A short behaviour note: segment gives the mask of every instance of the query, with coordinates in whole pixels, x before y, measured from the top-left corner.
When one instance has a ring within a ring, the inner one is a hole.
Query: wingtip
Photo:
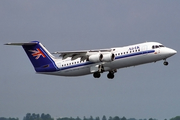
[[[6,43],[3,45],[11,45],[11,43]]]

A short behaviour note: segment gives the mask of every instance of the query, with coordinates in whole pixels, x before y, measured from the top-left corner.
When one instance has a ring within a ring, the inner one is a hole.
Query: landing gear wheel
[[[166,66],[169,64],[166,60],[163,64]]]
[[[100,78],[101,74],[98,72],[94,72],[96,73],[93,73],[94,78]]]
[[[114,77],[114,73],[110,72],[107,74],[107,76],[109,79],[113,79]]]

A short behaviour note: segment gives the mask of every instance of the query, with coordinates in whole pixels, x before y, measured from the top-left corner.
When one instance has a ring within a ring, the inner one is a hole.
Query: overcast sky
[[[162,61],[155,63],[122,69],[118,70],[113,80],[109,80],[105,77],[107,73],[102,74],[101,79],[94,79],[92,75],[77,77],[68,77],[40,75],[35,73],[34,69],[22,48],[14,46],[5,46],[4,43],[11,42],[26,42],[34,40],[39,40],[50,52],[72,50],[107,48],[127,45],[149,41],[156,41],[161,43],[180,52],[180,0],[145,0],[68,0],[56,0],[52,1],[48,0],[0,0],[0,54],[1,58],[0,79],[0,117],[17,117],[22,118],[28,113],[48,113],[53,117],[78,117],[83,118],[83,116],[89,117],[91,115],[95,117],[98,116],[102,118],[103,115],[110,116],[116,116],[130,118],[147,118],[168,119],[180,115],[180,81],[179,64],[180,58],[178,54],[168,59],[169,66],[165,67]]]

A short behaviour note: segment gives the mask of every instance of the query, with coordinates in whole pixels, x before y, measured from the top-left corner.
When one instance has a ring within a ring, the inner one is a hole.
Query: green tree
[[[134,118],[130,118],[127,120],[137,120]],[[143,119],[138,119],[141,120]]]
[[[32,113],[27,113],[25,117],[24,116],[23,120],[42,120],[39,114],[34,114],[36,113],[30,114]]]
[[[100,118],[98,117],[96,117],[95,120],[100,120]]]
[[[65,117],[63,118],[59,118],[56,120],[69,120],[69,118]]]
[[[102,120],[107,120],[106,116],[104,115],[102,118]]]
[[[45,120],[45,114],[43,112],[41,115],[41,119],[44,120]]]
[[[110,116],[108,120],[112,120],[114,119]]]
[[[41,115],[41,119],[44,120],[53,120],[53,118],[50,118],[52,117],[48,114],[46,114],[42,113]]]
[[[30,120],[31,118],[31,113],[27,113],[23,120]]]
[[[127,120],[124,116],[121,120]]]
[[[17,118],[10,118],[7,120],[20,120]]]
[[[121,119],[117,116],[116,116],[112,119],[115,120],[119,120]]]
[[[89,120],[84,116],[83,120]]]
[[[76,119],[77,120],[81,120],[78,116]]]
[[[76,120],[74,118],[70,117],[69,120]]]
[[[89,120],[94,120],[92,116],[90,116]]]
[[[172,120],[180,120],[180,116],[176,116],[176,117],[169,119]]]
[[[0,120],[9,120],[7,118],[1,117],[0,116]]]

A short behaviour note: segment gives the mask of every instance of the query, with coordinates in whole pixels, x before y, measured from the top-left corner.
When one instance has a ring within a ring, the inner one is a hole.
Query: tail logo
[[[41,55],[44,59],[46,57],[42,51],[38,48],[35,50],[30,50],[28,51],[32,52],[32,56],[37,58],[34,59],[39,59]]]

